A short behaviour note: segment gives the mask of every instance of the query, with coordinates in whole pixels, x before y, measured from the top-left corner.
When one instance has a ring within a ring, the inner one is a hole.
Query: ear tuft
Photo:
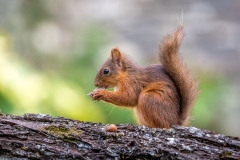
[[[116,63],[117,65],[121,67],[122,57],[122,55],[120,51],[117,47],[113,48],[111,51],[111,55],[112,61]]]

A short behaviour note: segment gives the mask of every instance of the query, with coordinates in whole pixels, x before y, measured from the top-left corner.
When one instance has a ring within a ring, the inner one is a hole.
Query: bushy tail
[[[180,55],[179,54],[179,50],[182,40],[184,36],[183,30],[183,26],[181,24],[173,34],[169,35],[168,35],[164,38],[162,43],[160,46],[160,51],[159,55],[160,57],[160,61],[166,71],[170,76],[173,80],[178,88],[178,93],[179,91],[181,101],[179,118],[180,118],[179,124],[183,125],[186,124],[192,108],[194,104],[198,94],[198,85],[194,78],[190,72],[181,59]]]

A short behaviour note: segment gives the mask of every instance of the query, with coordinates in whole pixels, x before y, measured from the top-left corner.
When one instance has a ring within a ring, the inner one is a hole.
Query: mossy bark
[[[0,115],[0,159],[86,159],[240,159],[240,139],[237,137],[231,137],[215,133],[210,131],[202,130],[192,127],[175,126],[169,130],[157,128],[148,128],[144,126],[137,126],[125,124],[121,124],[117,125],[117,132],[106,132],[104,124],[84,122],[63,118],[62,117],[54,118],[50,116],[41,114],[26,114],[22,116],[4,115]]]

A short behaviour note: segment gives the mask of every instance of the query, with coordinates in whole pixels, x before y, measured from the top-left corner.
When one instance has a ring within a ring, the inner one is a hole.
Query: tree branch
[[[240,139],[237,137],[233,137],[217,134],[211,131],[203,130],[192,127],[175,126],[169,130],[157,128],[148,128],[144,126],[137,126],[126,124],[121,124],[117,125],[117,132],[107,132],[104,124],[77,121],[60,117],[54,118],[48,115],[38,114],[26,114],[22,116],[6,115],[0,115],[0,159],[12,159],[16,158],[39,159],[240,159]]]

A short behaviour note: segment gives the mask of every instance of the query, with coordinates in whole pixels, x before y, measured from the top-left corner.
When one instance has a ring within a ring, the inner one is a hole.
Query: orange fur
[[[120,106],[133,107],[138,123],[150,127],[170,128],[174,125],[185,125],[198,93],[197,88],[197,84],[187,68],[184,65],[178,54],[179,49],[183,38],[183,26],[180,26],[173,34],[165,37],[160,47],[160,52],[159,54],[162,65],[149,65],[144,67],[140,67],[136,65],[117,48],[113,48],[110,56],[98,71],[94,82],[96,87],[105,88],[117,87],[117,91],[111,92],[103,89],[99,89],[91,93],[93,100],[100,100]]]

